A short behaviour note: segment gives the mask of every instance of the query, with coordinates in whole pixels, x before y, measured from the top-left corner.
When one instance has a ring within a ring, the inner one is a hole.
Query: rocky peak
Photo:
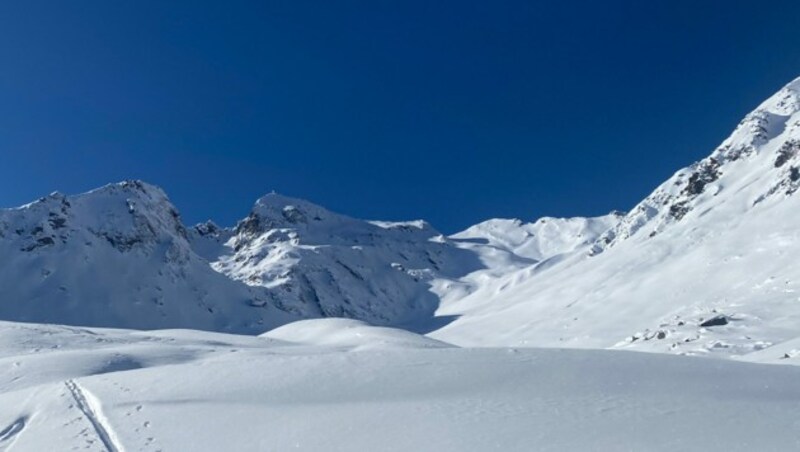
[[[97,237],[123,253],[141,246],[151,246],[160,242],[184,242],[188,235],[178,212],[161,189],[141,181],[133,180],[105,186],[80,195],[70,196],[55,192],[34,202],[17,208],[0,210],[0,233],[7,238],[9,229],[20,243],[20,250],[35,251],[67,243],[74,235],[79,242],[90,240],[86,235]]]
[[[271,193],[257,200],[249,215],[237,224],[235,232],[240,235],[252,237],[273,229],[296,228],[304,229],[313,228],[315,223],[321,223],[333,220],[341,220],[346,217],[332,213],[321,207],[304,200]]]
[[[111,184],[75,197],[75,204],[80,207],[89,229],[107,238],[110,243],[121,250],[128,250],[136,244],[164,241],[185,241],[188,232],[182,222],[178,211],[161,188],[139,180],[129,180],[114,184]]]

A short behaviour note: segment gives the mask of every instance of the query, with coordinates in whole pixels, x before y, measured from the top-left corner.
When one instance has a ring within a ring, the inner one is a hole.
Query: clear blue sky
[[[164,187],[189,224],[209,218],[227,226],[246,215],[255,198],[271,190],[304,198],[355,217],[394,220],[424,218],[449,233],[486,218],[590,215],[628,209],[674,171],[710,153],[750,109],[800,73],[800,1],[702,1],[357,1],[47,1],[27,0],[0,5],[0,206],[15,206],[56,190],[72,194],[122,179],[139,178]]]

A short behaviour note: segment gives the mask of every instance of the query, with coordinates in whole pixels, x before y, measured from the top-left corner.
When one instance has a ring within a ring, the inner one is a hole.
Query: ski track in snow
[[[92,396],[79,385],[73,379],[65,381],[65,385],[70,392],[78,407],[91,424],[100,440],[108,452],[123,452],[124,449],[116,438],[112,429],[103,415],[99,405],[92,400]]]
[[[9,450],[13,444],[18,434],[25,428],[27,419],[25,416],[21,416],[1,431],[0,432],[0,450]]]

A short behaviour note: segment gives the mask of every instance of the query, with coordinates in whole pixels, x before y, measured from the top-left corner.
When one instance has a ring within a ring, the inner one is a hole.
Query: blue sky
[[[209,218],[227,226],[246,215],[255,198],[272,190],[307,199],[351,216],[390,220],[425,218],[447,233],[487,218],[593,215],[628,209],[677,169],[707,155],[753,107],[800,73],[800,2],[690,1],[519,2],[423,1],[119,1],[3,2],[0,16],[0,206],[15,206],[56,190],[72,194],[122,179],[139,178],[164,187],[189,224]]]

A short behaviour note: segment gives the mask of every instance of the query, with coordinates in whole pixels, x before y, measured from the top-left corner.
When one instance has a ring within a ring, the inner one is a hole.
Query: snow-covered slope
[[[534,261],[541,261],[562,254],[574,252],[594,243],[600,236],[618,223],[622,214],[617,211],[604,216],[588,218],[581,217],[569,218],[561,218],[543,217],[532,223],[525,223],[518,219],[493,219],[482,222],[451,236],[452,239],[461,240],[465,242],[473,241],[479,244],[491,246]]]
[[[800,78],[780,90],[743,119],[732,134],[708,157],[676,173],[639,204],[615,227],[598,242],[594,252],[598,253],[632,236],[653,236],[677,224],[693,223],[710,211],[731,201],[739,204],[738,209],[730,208],[728,216],[742,215],[746,213],[758,214],[757,205],[767,201],[775,202],[794,193],[800,184],[799,154],[800,142]]]
[[[529,224],[517,219],[493,219],[485,221],[449,237],[454,246],[471,252],[479,257],[484,267],[458,278],[436,278],[431,282],[432,290],[439,297],[440,305],[430,329],[438,329],[474,308],[493,302],[497,285],[508,286],[507,277],[511,275],[522,275],[525,280],[528,273],[550,267],[576,253],[587,252],[599,236],[619,221],[621,213],[613,212],[605,216],[589,218],[559,218],[545,217]],[[492,292],[485,292],[488,287]]]
[[[460,317],[432,336],[459,344],[591,347],[617,347],[677,353],[744,354],[798,337],[800,321],[800,268],[794,263],[800,252],[800,200],[795,192],[800,182],[800,80],[789,84],[747,116],[732,135],[706,159],[677,172],[592,245],[590,253],[577,252],[546,268],[534,267],[520,271],[485,286],[456,303],[443,305],[438,313]]]
[[[800,438],[797,422],[800,399],[800,368],[626,352],[528,349],[466,349],[428,346],[429,339],[383,328],[360,340],[349,333],[355,325],[314,321],[273,333],[283,340],[183,330],[144,332],[76,328],[0,322],[0,449],[14,451],[76,450],[107,451],[263,451],[487,451],[683,450],[768,451],[794,450]],[[348,345],[336,339],[332,346],[307,344],[348,335]]]

